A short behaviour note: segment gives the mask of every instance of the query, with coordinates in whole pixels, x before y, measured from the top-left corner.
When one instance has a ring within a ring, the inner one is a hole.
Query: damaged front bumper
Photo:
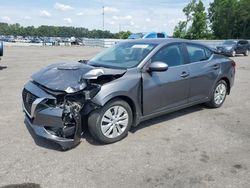
[[[26,125],[33,129],[33,130],[36,135],[55,142],[59,144],[63,149],[69,149],[74,147],[80,143],[82,132],[83,134],[83,127],[82,118],[88,110],[89,113],[90,109],[87,101],[86,103],[85,99],[81,99],[78,95],[76,100],[74,100],[74,94],[64,95],[59,103],[57,97],[50,94],[46,92],[42,89],[32,82],[28,82],[25,86],[22,94],[23,102],[23,109],[25,113],[25,121]],[[84,96],[82,93],[80,97]]]
[[[39,136],[52,141],[57,143],[58,144],[64,149],[69,149],[77,145],[80,141],[80,136],[79,139],[72,139],[60,137],[54,135],[49,132],[45,127],[33,124],[31,120],[29,119],[27,115],[25,117],[25,124],[31,128],[37,136]]]

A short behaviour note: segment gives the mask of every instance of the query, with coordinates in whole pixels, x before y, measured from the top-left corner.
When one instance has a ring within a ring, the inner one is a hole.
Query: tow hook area
[[[62,147],[64,150],[72,148],[79,144],[81,140],[82,130],[82,122],[81,111],[83,107],[83,106],[81,103],[72,101],[70,99],[66,99],[64,103],[63,113],[62,117],[63,123],[63,128],[61,129],[61,133],[60,135],[61,137],[74,140],[72,144],[72,146],[70,146],[67,148],[66,149],[63,145]]]
[[[101,86],[97,84],[91,84],[84,90],[72,93],[67,93],[61,92],[53,93],[50,95],[44,92],[43,96],[37,96],[36,90],[38,90],[38,86],[30,82],[29,89],[23,89],[23,105],[24,111],[26,115],[25,120],[26,125],[32,128],[36,135],[55,142],[60,145],[63,150],[67,150],[73,148],[79,144],[81,140],[83,133],[87,127],[86,121],[90,112],[101,107],[90,100],[99,92]],[[34,94],[28,90],[35,90]]]

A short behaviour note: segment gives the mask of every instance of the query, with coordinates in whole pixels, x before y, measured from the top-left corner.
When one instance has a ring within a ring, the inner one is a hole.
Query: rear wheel
[[[249,54],[249,50],[247,49],[244,54],[244,56],[248,56]]]
[[[217,108],[221,107],[224,102],[226,98],[227,92],[227,84],[224,80],[220,80],[216,85],[214,89],[213,94],[210,101],[207,103],[205,104],[208,106],[213,108]]]
[[[133,119],[132,111],[129,105],[125,101],[121,100],[117,99],[119,100],[114,100],[109,102],[101,108],[97,110],[96,110],[89,115],[88,122],[88,127],[91,134],[94,138],[101,142],[106,143],[112,143],[120,140],[127,136],[127,135],[132,123],[132,117]]]

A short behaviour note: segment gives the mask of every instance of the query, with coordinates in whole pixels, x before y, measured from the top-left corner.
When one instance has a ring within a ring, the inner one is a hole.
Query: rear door
[[[242,41],[238,41],[237,43],[237,47],[236,52],[239,53],[244,53],[245,52],[245,48],[244,41],[240,40]]]
[[[142,75],[143,89],[142,88],[143,110],[143,115],[148,115],[163,111],[175,107],[180,106],[187,103],[188,92],[189,88],[188,75],[188,65],[184,63],[184,59],[182,49],[179,44],[172,44],[162,48],[152,57],[150,61],[151,63],[157,61],[163,62],[167,63],[169,67],[167,71],[163,72],[149,72],[145,71]]]
[[[188,64],[189,66],[190,87],[188,101],[190,103],[194,102],[208,98],[209,95],[211,91],[212,90],[216,79],[219,74],[220,66],[219,62],[216,61],[212,59],[212,52],[208,49],[200,45],[192,44],[186,44],[186,50],[189,62]]]

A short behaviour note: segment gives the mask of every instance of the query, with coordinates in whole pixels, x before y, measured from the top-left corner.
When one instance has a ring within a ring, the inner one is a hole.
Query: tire
[[[222,106],[226,98],[227,92],[228,94],[227,87],[227,83],[223,80],[219,80],[221,81],[218,81],[213,90],[213,93],[210,101],[205,104],[208,106],[214,108],[218,108]],[[221,87],[221,91],[220,89],[219,87]]]
[[[0,57],[3,56],[3,43],[4,42],[0,41]]]
[[[248,49],[244,52],[244,56],[248,56],[249,54],[249,50]]]
[[[98,141],[102,143],[106,143],[107,144],[116,142],[126,137],[131,126],[132,125],[133,117],[132,111],[128,103],[122,100],[118,99],[110,101],[101,108],[96,110],[91,113],[90,114],[88,120],[88,128],[91,135]]]
[[[231,57],[235,57],[236,55],[236,51],[234,49],[231,53]]]

